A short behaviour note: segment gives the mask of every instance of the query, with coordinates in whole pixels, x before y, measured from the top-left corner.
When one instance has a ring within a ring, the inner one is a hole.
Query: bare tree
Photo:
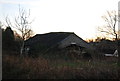
[[[114,36],[115,40],[119,39],[118,38],[118,31],[116,30],[117,26],[118,16],[116,12],[117,11],[107,11],[107,14],[103,16],[102,17],[106,23],[105,26],[100,27],[99,26],[98,31],[106,33],[107,35],[111,35]]]
[[[18,17],[15,18],[15,26],[17,30],[20,30],[18,31],[22,34],[20,34],[22,39],[22,43],[20,51],[20,55],[24,54],[23,53],[24,48],[24,44],[25,40],[29,38],[31,34],[32,30],[31,31],[31,26],[30,26],[32,22],[32,20],[30,23],[29,19],[30,21],[30,9],[28,13],[27,13],[25,9],[21,9],[19,5],[19,13]]]

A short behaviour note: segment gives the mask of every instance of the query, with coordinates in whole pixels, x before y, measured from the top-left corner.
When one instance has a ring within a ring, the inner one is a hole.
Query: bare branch
[[[115,36],[115,37],[117,41],[117,33],[116,28],[116,24],[118,20],[116,19],[120,16],[117,16],[116,11],[110,11],[112,12],[108,11],[107,10],[107,15],[102,16],[102,17],[106,23],[106,25],[98,29],[100,30],[97,31],[103,32],[110,35]]]
[[[7,27],[12,27],[12,25],[10,19],[9,20],[8,15],[5,19],[6,23],[7,23]]]

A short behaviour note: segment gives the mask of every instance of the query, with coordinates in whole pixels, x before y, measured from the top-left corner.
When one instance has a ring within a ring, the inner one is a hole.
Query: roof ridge
[[[65,33],[74,34],[74,32],[47,32],[49,33],[37,34],[35,35],[42,35],[55,33],[57,34],[58,33]]]

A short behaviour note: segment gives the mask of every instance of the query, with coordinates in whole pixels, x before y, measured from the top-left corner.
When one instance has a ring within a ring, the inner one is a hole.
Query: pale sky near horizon
[[[7,16],[11,18],[13,18],[17,15],[19,7],[19,3],[21,7],[26,9],[26,10],[30,9],[31,13],[31,19],[34,19],[34,21],[31,25],[33,30],[36,34],[39,34],[51,32],[72,32],[76,33],[79,37],[84,38],[82,39],[95,38],[97,35],[97,28],[98,26],[102,26],[104,21],[103,20],[101,17],[102,15],[106,14],[106,11],[117,10],[118,8],[118,4],[119,0],[0,0],[0,21],[4,21],[4,18]]]

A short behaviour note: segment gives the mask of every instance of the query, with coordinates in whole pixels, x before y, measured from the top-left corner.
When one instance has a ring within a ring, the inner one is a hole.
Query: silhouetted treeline
[[[7,27],[6,29],[2,29],[2,50],[5,51],[13,51],[18,52],[20,48],[21,40],[21,39],[16,36],[11,28],[12,27]]]

